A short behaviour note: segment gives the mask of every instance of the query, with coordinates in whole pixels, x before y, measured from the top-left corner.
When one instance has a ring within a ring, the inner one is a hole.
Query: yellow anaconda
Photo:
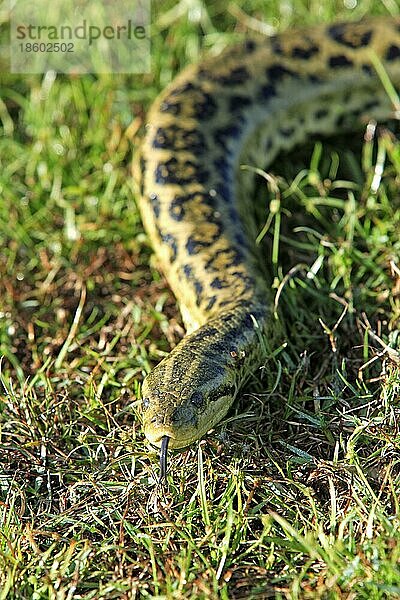
[[[266,167],[279,151],[303,143],[311,134],[325,134],[360,127],[360,116],[378,119],[390,117],[392,108],[374,67],[373,55],[383,64],[395,86],[400,84],[400,19],[378,18],[357,23],[341,23],[304,30],[290,31],[269,39],[248,40],[198,65],[189,67],[168,86],[154,103],[149,113],[146,133],[140,155],[140,208],[144,224],[162,268],[179,303],[188,334],[146,378],[142,388],[145,435],[156,446],[180,448],[201,437],[227,413],[241,384],[243,373],[257,368],[261,362],[260,333],[267,336],[271,331],[271,294],[259,268],[249,207],[252,198],[251,183],[238,168],[244,163]]]

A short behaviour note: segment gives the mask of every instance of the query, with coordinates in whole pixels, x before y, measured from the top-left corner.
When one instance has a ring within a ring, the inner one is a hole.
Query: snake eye
[[[147,397],[146,397],[142,399],[142,408],[144,411],[148,409],[150,405],[150,399]]]
[[[198,391],[195,391],[190,398],[190,402],[197,408],[201,408],[204,404],[204,399],[202,394]]]

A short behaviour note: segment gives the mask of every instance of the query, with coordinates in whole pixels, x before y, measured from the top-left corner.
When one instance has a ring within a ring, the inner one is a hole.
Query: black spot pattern
[[[175,196],[171,202],[169,208],[169,213],[172,219],[179,222],[185,218],[186,205],[193,200],[197,200],[203,208],[206,207],[209,209],[208,214],[206,215],[208,222],[215,223],[219,223],[220,219],[216,217],[214,213],[216,209],[216,199],[208,194],[200,192],[196,192],[194,193]]]
[[[245,51],[250,54],[251,53],[253,53],[256,49],[257,46],[254,40],[246,40],[245,45]]]
[[[283,66],[279,64],[277,64],[268,68],[266,74],[268,79],[275,82],[279,82],[285,77],[290,77],[294,79],[299,79],[299,74],[294,71]]]
[[[242,252],[236,249],[232,252],[232,256],[227,260],[228,267],[232,267],[240,265],[243,260],[244,256]]]
[[[259,98],[263,100],[269,100],[272,98],[276,97],[277,93],[275,87],[271,84],[266,84],[262,86],[261,87],[258,94]]]
[[[231,321],[233,317],[233,314],[229,313],[224,315],[221,318],[222,321],[227,322]]]
[[[241,127],[237,124],[230,125],[220,128],[216,129],[214,133],[214,139],[216,144],[220,147],[226,152],[227,150],[227,141],[230,139],[234,139],[238,138],[241,132]]]
[[[333,40],[342,45],[351,48],[356,48],[366,46],[369,44],[372,36],[372,31],[368,30],[360,33],[360,35],[354,35],[353,30],[351,32],[352,26],[347,23],[339,23],[329,27],[327,30],[329,35]],[[350,26],[350,36],[347,35],[349,30]]]
[[[144,194],[144,174],[146,166],[146,161],[142,155],[141,154],[139,161],[140,175],[139,188],[140,194],[143,198]]]
[[[245,83],[250,77],[248,70],[243,66],[239,66],[231,70],[228,75],[224,75],[216,74],[218,75],[213,75],[212,80],[216,81],[222,85],[227,87],[239,85]]]
[[[329,112],[328,109],[324,108],[320,109],[318,109],[315,113],[315,119],[318,120],[322,119],[328,116]]]
[[[234,94],[227,90],[219,90],[218,86],[209,94],[198,83],[187,82],[172,92],[162,105],[161,110],[178,116],[181,112],[190,120],[166,119],[171,125],[158,128],[152,140],[154,149],[172,150],[173,157],[160,161],[156,153],[155,179],[158,184],[183,184],[197,182],[214,188],[210,195],[204,192],[196,194],[185,194],[185,188],[176,187],[176,195],[163,210],[163,218],[168,207],[170,218],[178,222],[190,217],[191,221],[198,220],[192,227],[178,228],[188,234],[184,241],[188,255],[194,256],[205,248],[202,267],[209,277],[205,292],[197,276],[201,271],[194,270],[190,264],[177,264],[184,285],[190,283],[190,288],[196,292],[197,304],[201,301],[208,312],[215,306],[231,306],[244,290],[254,287],[255,282],[242,263],[247,254],[248,240],[236,225],[227,229],[225,234],[214,248],[215,240],[221,237],[222,222],[217,213],[218,208],[235,225],[240,218],[232,204],[232,167],[229,157],[230,142],[241,136],[243,121],[236,117],[252,103],[239,86],[245,82],[250,73],[242,66],[225,73],[214,72],[210,63],[210,70],[199,68],[199,80],[206,78],[227,87],[232,86]],[[310,41],[295,41],[282,49],[279,39],[270,42],[277,58],[266,70],[267,80],[261,78],[257,85],[257,100],[268,102],[277,97],[281,82],[291,79],[293,89],[302,85],[322,83],[316,75],[301,75],[280,63],[278,56],[284,53],[299,61],[309,59],[319,52],[318,46]],[[331,69],[353,67],[352,54],[343,47],[354,48],[370,43],[371,32],[355,28],[350,30],[343,24],[329,28],[331,37],[344,48],[336,47],[335,55],[326,59]],[[244,314],[237,321],[229,314],[223,316],[228,330],[223,341],[211,338],[206,353],[212,357],[222,352],[229,354],[229,343],[235,349],[235,342],[251,330],[255,336],[251,306],[243,304]],[[210,147],[217,146],[217,158],[212,154],[200,160],[207,152],[207,143],[201,128],[188,130],[181,127],[181,123],[190,123],[191,116],[199,121],[213,118],[218,109],[219,93],[224,97],[222,105],[233,117],[225,126],[219,122],[219,129],[215,130],[213,126],[204,128],[210,138]],[[356,118],[364,111],[374,108],[376,103],[372,100],[361,109],[351,109],[351,105],[343,108],[347,113],[337,118],[338,128]],[[170,233],[160,233],[160,238],[171,250],[172,260],[176,259],[177,245],[175,237]],[[190,340],[189,346],[194,353],[194,344],[213,335],[213,328],[206,327]],[[187,401],[200,410],[205,403],[202,394],[196,390]],[[160,200],[156,194],[150,194],[149,199],[156,217],[163,226],[160,216]],[[313,111],[316,121],[335,116],[323,105]],[[290,122],[282,125],[278,133],[285,138],[292,138],[296,130]],[[400,59],[400,46],[387,46],[386,59],[392,61]],[[211,237],[203,234],[206,221],[217,224]],[[250,53],[256,48],[254,42],[248,39],[243,48]],[[213,175],[216,168],[220,183],[210,182],[208,167]],[[368,76],[374,72],[371,66],[367,64],[359,66]],[[254,316],[257,321],[265,317],[264,313],[255,311]],[[218,292],[232,285],[232,293]],[[267,139],[267,151],[271,150],[273,140]],[[194,156],[193,160],[185,154],[182,150],[189,150]],[[212,84],[204,83],[204,88],[213,90]],[[165,230],[175,232],[171,222]],[[222,208],[222,201],[231,204]],[[176,419],[183,417],[176,411]],[[182,97],[187,91],[188,98]]]
[[[227,351],[227,347],[231,346],[230,347],[233,349],[237,346],[238,339],[241,339],[243,334],[243,330],[241,327],[241,323],[239,323],[239,327],[234,327],[224,332],[224,337],[225,349],[224,347],[225,352]]]
[[[222,278],[216,277],[211,283],[211,287],[215,289],[219,289],[228,288],[230,285],[230,283],[225,280],[220,279]]]
[[[211,394],[210,395],[209,400],[212,402],[216,401],[220,398],[224,396],[232,396],[235,390],[234,386],[225,385],[217,390]]]
[[[195,83],[190,81],[188,81],[176,87],[170,92],[170,96],[175,97],[173,96],[178,96],[182,94],[184,94],[189,91],[190,92],[196,90],[196,91],[200,89],[199,86],[195,85]]]
[[[185,206],[190,196],[185,195],[183,196],[176,196],[170,204],[169,209],[169,213],[172,219],[179,222],[183,220],[185,216]]]
[[[198,332],[191,336],[191,341],[195,343],[196,344],[201,341],[207,338],[218,335],[219,331],[215,328],[207,325],[203,325]]]
[[[362,66],[362,70],[366,75],[371,76],[374,74],[374,70],[371,65],[367,64],[363,64]]]
[[[312,75],[308,75],[308,81],[313,84],[315,85],[323,83],[323,80],[319,77],[317,75],[311,74]]]
[[[241,231],[240,231],[235,234],[235,241],[239,247],[244,248],[248,247],[248,240]]]
[[[175,261],[177,256],[177,243],[175,237],[171,234],[170,233],[166,234],[161,233],[161,239],[171,250],[171,261]]]
[[[280,128],[279,131],[280,135],[284,138],[291,138],[295,132],[295,128],[293,127],[287,127],[285,128]]]
[[[225,87],[231,87],[245,83],[250,77],[250,74],[244,66],[239,66],[234,68],[228,73],[221,73],[215,72],[207,68],[200,67],[197,73],[198,79],[201,81],[212,81],[217,83]]]
[[[209,298],[208,297],[208,302],[206,306],[206,310],[209,311],[212,309],[216,302],[217,298],[215,295]]]
[[[292,57],[297,59],[306,60],[310,59],[311,58],[316,55],[319,51],[319,49],[317,45],[310,45],[306,48],[302,47],[294,47],[292,51]]]
[[[200,67],[197,72],[197,77],[199,81],[212,80],[213,76],[213,75],[212,71],[207,68],[203,67]]]
[[[206,248],[212,246],[218,238],[220,234],[219,231],[216,231],[213,236],[208,239],[200,238],[193,234],[189,236],[186,245],[186,249],[188,254],[192,256],[197,254],[202,248]]]
[[[158,163],[154,174],[155,180],[157,184],[176,184],[180,185],[191,182],[194,180],[200,183],[205,183],[209,177],[208,171],[201,165],[193,160],[194,161],[184,160],[178,160],[176,157],[172,157],[166,161]]]
[[[364,113],[365,108],[359,108],[348,112],[341,115],[336,119],[336,126],[341,129],[345,129],[354,128],[360,120],[361,115]]]
[[[335,69],[333,68],[351,67],[354,63],[344,55],[337,55],[335,56],[331,56],[329,60],[329,67]]]
[[[224,261],[227,267],[229,268],[237,266],[241,264],[244,258],[244,255],[242,251],[236,248],[231,248],[227,249],[218,250],[205,264],[206,271],[213,272],[219,272],[214,263],[222,256],[225,255],[225,259]]]
[[[196,279],[194,281],[194,286],[196,294],[197,301],[197,305],[199,305],[200,304],[203,290],[203,286],[201,282]]]
[[[393,61],[399,58],[400,58],[400,50],[399,46],[393,45],[391,45],[388,50],[386,55],[386,59],[389,61]]]
[[[231,167],[226,155],[224,155],[214,160],[214,165],[219,174],[224,180],[228,179],[230,175]]]
[[[364,111],[363,108],[356,108],[349,112],[350,121],[352,119],[359,120]]]
[[[284,53],[281,43],[279,38],[271,38],[270,42],[273,53],[278,56],[282,56]]]
[[[190,96],[191,102],[190,106],[192,111],[193,118],[204,121],[213,117],[217,111],[217,106],[211,94],[204,91],[199,83],[187,82],[176,87],[170,92],[169,96],[165,99],[160,108],[161,112],[169,112],[175,115],[181,114],[182,110],[182,101],[185,106],[185,110],[187,110],[187,101],[185,95]]]
[[[207,150],[207,148],[204,136],[200,129],[184,129],[175,124],[173,124],[165,128],[160,126],[155,133],[152,146],[157,149],[168,149],[174,151],[187,150],[197,155],[203,155]]]
[[[215,190],[217,194],[224,202],[229,203],[231,202],[231,190],[228,183],[226,182],[221,182],[215,186]]]
[[[232,277],[236,277],[236,278],[241,280],[241,281],[244,285],[244,289],[247,290],[254,288],[255,284],[255,282],[253,278],[244,274],[239,271],[237,271],[232,273]]]
[[[245,96],[239,95],[232,95],[229,99],[229,111],[231,112],[235,112],[243,110],[245,108],[251,104],[251,99]]]
[[[369,111],[374,109],[378,107],[380,103],[378,100],[372,99],[365,104],[363,108],[364,111]]]
[[[150,203],[154,214],[156,218],[159,218],[160,214],[160,201],[158,196],[154,193],[150,193],[149,198]]]
[[[250,334],[255,331],[255,324],[253,319],[259,321],[264,318],[265,314],[259,311],[251,309],[248,305],[244,304],[243,307],[243,312],[240,311],[240,302],[236,314],[240,316],[238,321],[235,320],[233,326],[225,331],[223,341],[217,340],[210,343],[207,348],[207,354],[214,356],[217,354],[225,354],[229,351],[229,347],[235,351],[238,345],[238,340],[243,340],[243,335]],[[218,393],[219,397],[230,392],[223,392],[219,389]],[[221,306],[231,303],[228,301],[224,301],[219,304]],[[249,307],[251,311],[249,314]]]
[[[272,150],[273,144],[273,140],[271,138],[267,138],[265,142],[265,153],[267,154]]]
[[[247,311],[243,316],[243,326],[249,329],[253,329],[254,327],[254,322],[252,316],[257,320],[257,317],[254,315],[250,315]]]
[[[214,116],[217,111],[217,106],[212,96],[206,92],[202,92],[199,97],[195,102],[193,106],[193,117],[199,120],[207,120]]]
[[[168,113],[176,116],[180,114],[181,112],[181,103],[175,101],[171,102],[171,101],[166,100],[161,103],[160,107],[160,111],[164,113]]]
[[[227,353],[227,349],[226,345],[227,345],[226,335],[224,335],[224,340],[217,340],[207,345],[203,350],[204,355],[212,359],[216,356],[221,356]]]
[[[191,278],[193,274],[193,270],[191,266],[187,264],[185,264],[182,269],[185,276],[189,279]]]
[[[188,281],[194,285],[196,296],[196,304],[199,306],[202,300],[203,286],[201,282],[196,278],[192,268],[189,264],[186,264],[181,267],[181,271]]]
[[[348,115],[340,114],[336,119],[335,123],[337,128],[340,129],[344,129],[346,124],[347,118],[348,120]]]
[[[231,206],[229,209],[229,219],[231,223],[236,225],[239,224],[240,220],[238,211],[235,206]]]

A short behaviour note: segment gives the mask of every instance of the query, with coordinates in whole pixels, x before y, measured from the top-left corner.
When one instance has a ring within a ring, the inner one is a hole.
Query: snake
[[[248,375],[261,366],[265,352],[264,339],[272,339],[274,326],[270,286],[263,272],[260,248],[256,243],[257,227],[254,216],[255,173],[242,165],[257,165],[266,170],[279,153],[301,147],[312,136],[333,134],[360,129],[367,120],[386,120],[393,116],[394,107],[383,85],[379,67],[387,74],[394,87],[400,85],[400,17],[375,17],[356,22],[339,22],[319,25],[308,29],[294,29],[269,37],[249,37],[183,70],[161,93],[149,109],[143,139],[135,161],[134,175],[137,185],[141,217],[160,266],[179,304],[186,334],[165,358],[146,376],[142,385],[143,428],[148,441],[160,450],[162,473],[166,470],[167,448],[184,448],[200,439],[223,419],[233,403]]]

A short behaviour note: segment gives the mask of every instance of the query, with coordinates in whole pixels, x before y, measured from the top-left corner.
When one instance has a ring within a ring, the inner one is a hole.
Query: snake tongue
[[[170,440],[170,436],[163,436],[162,441],[161,439],[160,456],[160,482],[164,481],[166,479],[167,465],[167,457],[168,445]]]

